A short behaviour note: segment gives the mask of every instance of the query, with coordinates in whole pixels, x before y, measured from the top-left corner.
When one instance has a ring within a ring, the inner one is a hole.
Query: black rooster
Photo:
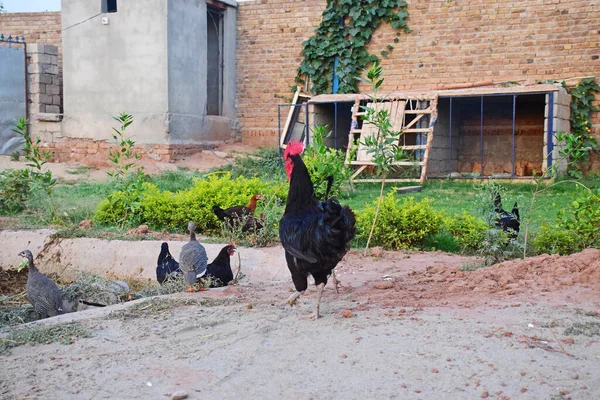
[[[499,192],[495,191],[494,200],[495,226],[499,228],[508,233],[509,239],[515,239],[519,233],[520,225],[520,218],[518,206],[516,201],[511,212],[510,213],[506,211],[502,208],[501,197]]]
[[[230,263],[230,258],[235,252],[235,247],[231,242],[227,246],[223,247],[218,255],[212,263],[207,266],[207,272],[204,278],[212,278],[210,287],[216,287],[227,286],[234,278]]]
[[[161,251],[158,258],[156,271],[157,281],[162,284],[168,279],[169,275],[181,273],[179,269],[179,263],[174,259],[170,253],[169,248],[167,242],[163,242],[161,246]]]
[[[317,298],[313,313],[310,317],[315,319],[319,318],[319,306],[323,290],[329,277],[338,263],[350,248],[350,243],[355,235],[355,216],[352,210],[347,206],[342,207],[336,199],[332,198],[319,202],[314,193],[313,185],[307,169],[300,156],[303,150],[303,144],[292,140],[287,146],[284,154],[285,166],[290,182],[290,186],[285,211],[280,223],[279,233],[281,242],[285,250],[286,262],[291,273],[296,292],[287,299],[287,304],[294,305],[301,294],[308,288],[308,274],[314,277],[317,288]]]

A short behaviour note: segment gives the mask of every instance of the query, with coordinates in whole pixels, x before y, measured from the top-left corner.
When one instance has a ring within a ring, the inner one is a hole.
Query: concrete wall
[[[168,105],[167,14],[167,1],[139,0],[128,2],[119,1],[118,12],[109,14],[100,14],[100,1],[62,0],[63,45],[65,50],[63,61],[64,77],[64,106],[63,135],[69,137],[93,138],[97,140],[111,139],[111,127],[116,125],[111,117],[121,112],[133,114],[135,123],[130,126],[128,133],[133,135],[137,143],[166,143],[168,139],[168,125],[167,121]],[[102,25],[102,16],[109,19],[109,25]]]
[[[26,117],[26,101],[25,64],[24,46],[15,44],[11,45],[0,43],[0,154],[9,154],[21,148],[23,144],[18,135],[11,131],[17,119]]]
[[[207,92],[207,9],[205,0],[168,0],[168,31],[169,121],[170,143],[179,144],[199,143],[203,144],[228,140],[235,136],[237,127],[235,106],[236,70],[235,60],[236,42],[236,33],[235,29],[236,13],[235,7],[228,6],[224,11],[223,26],[223,63],[222,116],[206,116]]]

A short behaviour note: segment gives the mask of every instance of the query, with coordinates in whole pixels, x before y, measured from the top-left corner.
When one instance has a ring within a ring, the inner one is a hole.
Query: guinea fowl
[[[231,224],[237,220],[242,220],[243,217],[248,216],[253,216],[257,205],[257,200],[261,200],[263,199],[262,195],[258,194],[254,194],[250,199],[249,203],[245,206],[235,206],[223,209],[218,206],[213,206],[212,210],[220,221],[226,221]]]
[[[157,281],[162,285],[171,275],[181,273],[179,268],[179,264],[172,256],[169,250],[168,242],[163,242],[161,246],[161,251],[158,258],[156,271]]]
[[[314,193],[313,185],[307,169],[300,155],[304,149],[302,143],[290,140],[284,153],[285,167],[290,182],[290,186],[285,211],[280,223],[279,233],[281,242],[284,248],[287,265],[291,273],[296,292],[287,299],[287,304],[294,305],[301,294],[308,288],[308,274],[314,278],[317,289],[317,298],[313,313],[309,316],[315,319],[319,318],[319,308],[323,290],[328,280],[328,276],[334,274],[334,268],[350,248],[350,243],[355,235],[355,216],[352,210],[347,206],[342,207],[335,198],[327,198],[319,203]]]
[[[508,233],[509,239],[514,239],[517,237],[520,227],[520,218],[518,206],[516,201],[511,212],[505,211],[502,207],[500,192],[494,191],[494,201],[495,225],[499,228]]]
[[[185,281],[190,287],[185,292],[192,292],[196,291],[193,286],[197,283],[197,279],[201,277],[206,273],[208,260],[205,249],[196,239],[195,232],[195,222],[189,222],[188,226],[188,230],[190,234],[190,241],[184,245],[180,253],[179,260],[180,270],[183,272]],[[203,290],[201,287],[197,291]]]
[[[218,287],[227,286],[234,278],[230,263],[230,258],[235,252],[235,247],[231,242],[227,246],[223,247],[214,261],[207,266],[206,278],[212,278],[210,287]]]
[[[34,264],[32,252],[28,250],[24,250],[18,255],[28,259],[28,278],[26,286],[27,298],[32,305],[36,313],[42,318],[52,317],[63,313],[63,299],[59,288],[53,281],[39,271]]]

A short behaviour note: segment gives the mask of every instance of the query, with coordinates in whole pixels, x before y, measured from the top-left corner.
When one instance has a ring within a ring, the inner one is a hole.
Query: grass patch
[[[564,335],[569,336],[577,335],[590,336],[588,337],[596,336],[600,336],[600,322],[585,322],[583,323],[575,323],[564,331]]]
[[[92,336],[91,331],[81,325],[74,323],[61,324],[50,326],[34,326],[23,329],[14,330],[5,338],[0,338],[0,354],[10,354],[10,349],[26,344],[47,344],[55,342],[67,345],[72,343],[79,338],[88,338]]]
[[[112,312],[105,317],[109,320],[119,320],[123,321],[132,319],[143,318],[162,318],[164,313],[183,306],[192,306],[213,307],[232,303],[232,299],[214,299],[210,298],[196,299],[192,299],[184,298],[180,299],[166,298],[154,298],[137,303],[125,309]]]

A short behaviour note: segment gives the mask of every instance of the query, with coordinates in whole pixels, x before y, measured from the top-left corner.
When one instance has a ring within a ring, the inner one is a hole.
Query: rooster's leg
[[[292,295],[288,297],[284,304],[288,304],[291,306],[297,305],[296,304],[297,300],[300,295],[304,293],[305,292],[301,292],[295,291]]]
[[[193,286],[189,286],[189,288],[184,292],[193,292],[191,293],[195,292],[195,290]]]
[[[332,270],[332,278],[334,285],[336,293],[339,294],[339,290],[338,288],[340,285],[341,287],[340,282],[337,278],[335,272],[335,270]]]
[[[313,313],[307,316],[303,317],[303,319],[311,319],[316,320],[320,317],[319,312],[320,303],[322,295],[325,285],[325,283],[322,283],[317,286],[317,298]]]

